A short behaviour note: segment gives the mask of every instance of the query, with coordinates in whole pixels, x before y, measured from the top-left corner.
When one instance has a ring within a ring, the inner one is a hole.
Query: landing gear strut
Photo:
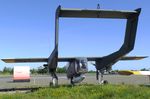
[[[72,86],[74,86],[73,77],[71,77],[70,82]]]
[[[104,71],[98,70],[96,72],[96,79],[97,79],[99,84],[108,84],[108,81],[107,80],[103,80],[103,77]]]
[[[58,84],[58,78],[56,74],[55,70],[51,70],[50,72],[52,77],[52,82],[50,82],[50,86],[57,86]]]

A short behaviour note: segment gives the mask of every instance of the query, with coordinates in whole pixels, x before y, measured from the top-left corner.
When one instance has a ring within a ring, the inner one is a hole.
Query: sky
[[[56,9],[60,4],[62,8],[69,8],[92,9],[96,9],[99,2],[101,9],[126,10],[134,10],[138,8],[142,8],[141,15],[140,13],[135,45],[134,50],[127,55],[130,56],[150,56],[150,43],[149,45],[150,40],[149,27],[148,29],[150,13],[149,11],[150,7],[149,8],[150,1],[148,0],[88,0],[0,0],[0,59],[7,58],[30,58],[43,57],[48,58],[54,48],[55,19],[55,13]],[[88,19],[78,18],[61,18],[59,25],[59,57],[90,56],[97,56],[101,57],[109,54],[119,49],[123,43],[125,32],[126,20],[120,19],[94,19],[86,18]],[[115,70],[117,69],[122,70],[139,70],[143,68],[150,68],[150,58],[138,61],[119,61],[111,68]],[[2,70],[5,66],[9,67],[18,66],[31,66],[31,68],[36,68],[42,65],[44,63],[40,63],[8,64],[0,61],[0,70]],[[90,70],[94,70],[94,67],[90,65],[89,68]],[[60,68],[64,64],[59,64]]]

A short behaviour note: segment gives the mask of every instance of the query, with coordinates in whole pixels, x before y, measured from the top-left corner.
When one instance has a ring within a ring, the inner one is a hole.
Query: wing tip
[[[147,56],[140,56],[142,57],[137,57],[138,60],[144,59],[149,57]]]
[[[121,60],[141,60],[149,57],[147,56],[125,56],[124,58],[123,56]]]
[[[3,62],[8,63],[14,63],[16,61],[12,59],[1,59]]]
[[[15,59],[1,59],[3,62],[8,63],[19,63],[32,62],[47,62],[48,59],[46,58],[17,58]]]

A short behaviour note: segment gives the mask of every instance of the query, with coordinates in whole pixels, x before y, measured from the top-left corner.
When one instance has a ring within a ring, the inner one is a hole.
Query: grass
[[[39,89],[40,90],[30,93],[20,93],[18,92],[14,94],[0,94],[0,99],[150,99],[150,88],[148,87],[141,86],[125,85],[80,85],[72,87],[73,86],[65,85],[61,85],[63,86],[59,86],[56,88],[52,87]]]

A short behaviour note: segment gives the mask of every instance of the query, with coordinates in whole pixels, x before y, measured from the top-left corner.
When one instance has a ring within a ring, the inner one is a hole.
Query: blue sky
[[[128,55],[134,55],[143,55],[150,56],[150,45],[148,44],[150,41],[149,37],[150,37],[149,31],[148,29],[150,13],[149,12],[149,8],[150,1],[146,0],[116,0],[100,0],[0,0],[0,58],[23,58],[44,57],[48,57],[52,51],[54,47],[54,37],[55,15],[55,11],[59,4],[64,8],[74,8],[93,9],[97,8],[97,5],[99,2],[102,9],[127,10],[133,10],[137,8],[142,8],[142,11],[139,20],[138,28],[137,32],[137,36],[134,50]],[[112,19],[60,19],[60,28],[59,33],[60,31],[59,42],[59,56],[66,56],[70,57],[77,56],[104,56],[109,54],[119,49],[123,42],[125,31],[126,20],[118,19],[120,20]],[[121,61],[114,65],[112,69],[132,69],[132,70],[144,68],[150,68],[150,63],[149,58],[143,60],[137,61]],[[12,67],[17,65],[26,66],[31,66],[31,68],[39,67],[43,63],[11,64],[7,64],[1,61],[0,62],[0,70],[2,70],[4,66]],[[95,69],[91,65],[90,69]]]

